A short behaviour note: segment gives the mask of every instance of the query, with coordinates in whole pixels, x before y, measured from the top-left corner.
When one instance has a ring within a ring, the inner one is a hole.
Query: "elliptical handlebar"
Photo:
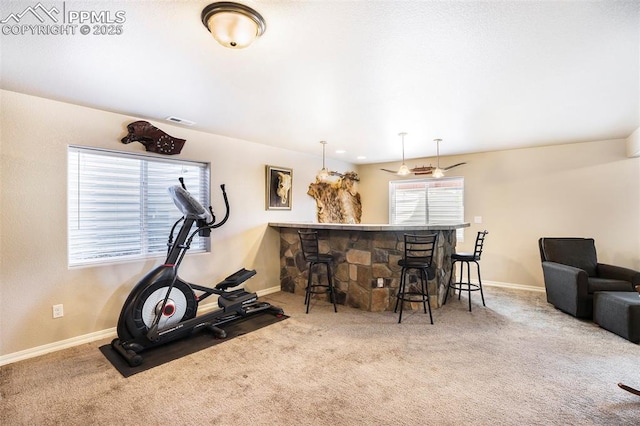
[[[228,219],[230,215],[230,207],[224,184],[220,186],[222,191],[226,210],[224,218],[217,223],[211,205],[207,211],[199,201],[194,198],[190,194],[185,188],[184,181],[180,179],[181,185],[176,185],[169,188],[169,192],[177,208],[183,213],[183,217],[176,222],[171,231],[168,242],[168,251],[165,263],[170,264],[179,265],[186,252],[189,248],[194,237],[198,234],[203,237],[209,237],[211,230],[222,226]],[[173,238],[173,234],[175,229],[181,221],[182,225],[175,240]],[[190,230],[195,223],[196,229],[193,231]]]
[[[214,229],[220,227],[228,220],[230,213],[230,207],[224,184],[220,185],[225,205],[225,215],[223,219],[217,223],[211,204],[207,211],[197,199],[195,199],[187,190],[183,178],[179,178],[180,184],[169,188],[169,192],[177,208],[182,212],[185,219],[192,219],[197,221],[198,230]]]
[[[219,223],[215,224],[215,215],[213,214],[213,210],[212,206],[208,206],[210,211],[213,219],[210,223],[207,223],[207,228],[214,229],[219,227],[223,225],[228,219],[230,215],[230,207],[227,194],[225,188],[225,184],[221,184],[220,187],[222,192],[225,205],[226,212],[224,217]]]

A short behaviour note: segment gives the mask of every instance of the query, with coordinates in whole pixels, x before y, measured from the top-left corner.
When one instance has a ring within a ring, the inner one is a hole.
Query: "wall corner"
[[[640,127],[638,127],[626,140],[627,153],[627,157],[640,157]]]

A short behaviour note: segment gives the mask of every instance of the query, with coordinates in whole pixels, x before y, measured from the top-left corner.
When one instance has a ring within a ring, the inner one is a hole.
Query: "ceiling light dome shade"
[[[247,6],[241,4],[230,2],[219,2],[208,5],[203,9],[201,17],[203,23],[217,41],[223,46],[234,49],[240,49],[249,46],[254,40],[265,32],[266,28],[266,24],[263,17],[255,10]]]
[[[405,176],[410,174],[410,171],[407,165],[403,163],[399,169],[397,173],[397,174],[401,176]]]
[[[444,177],[444,170],[438,167],[434,169],[432,173],[432,177],[437,179],[440,178]]]

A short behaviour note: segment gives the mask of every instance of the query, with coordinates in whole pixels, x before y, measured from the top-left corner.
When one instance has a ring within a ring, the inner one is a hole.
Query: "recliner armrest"
[[[589,277],[586,271],[582,269],[558,263],[547,261],[542,262],[547,301],[557,308],[563,311],[580,318],[586,318],[592,316],[592,299],[588,291],[589,287]]]
[[[586,296],[588,293],[588,274],[582,269],[558,263],[547,261],[542,262],[542,267],[546,286],[549,287],[549,285],[554,286],[558,285],[562,288],[561,292],[565,293],[573,291],[577,295],[581,295]]]
[[[640,284],[640,272],[624,267],[606,264],[598,263],[597,266],[597,274],[599,278],[615,279],[625,281],[629,281],[631,284],[630,290],[634,290],[635,286]]]

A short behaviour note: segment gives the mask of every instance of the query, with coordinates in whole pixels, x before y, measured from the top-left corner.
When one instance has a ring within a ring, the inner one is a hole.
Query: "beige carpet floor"
[[[0,367],[0,425],[131,425],[152,424],[195,425],[624,425],[640,424],[640,398],[617,388],[618,381],[640,388],[640,347],[598,327],[591,322],[578,320],[547,305],[544,293],[486,287],[486,309],[480,303],[479,295],[473,294],[473,313],[468,313],[465,295],[434,311],[435,325],[430,325],[426,314],[410,312],[399,325],[393,312],[371,313],[340,306],[337,315],[328,303],[316,302],[305,316],[302,297],[280,292],[263,298],[284,308],[290,319],[124,379],[98,351],[101,341]]]

